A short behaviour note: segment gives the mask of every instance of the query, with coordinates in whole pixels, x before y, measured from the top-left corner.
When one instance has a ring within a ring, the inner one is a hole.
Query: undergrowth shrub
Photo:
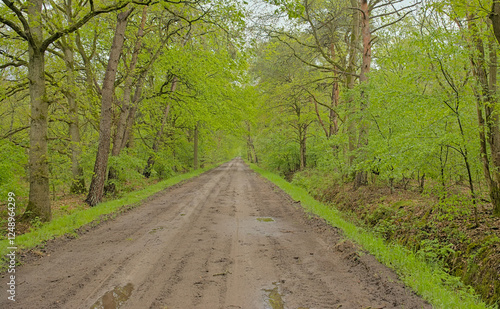
[[[137,183],[144,178],[142,172],[146,164],[145,160],[127,154],[127,153],[123,153],[118,156],[110,156],[109,161],[109,168],[115,170],[117,177],[116,179],[109,180],[110,183],[114,183],[118,191],[129,191],[133,190],[133,185]]]

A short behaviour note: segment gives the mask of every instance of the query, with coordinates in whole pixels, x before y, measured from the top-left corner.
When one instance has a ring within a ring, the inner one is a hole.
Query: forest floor
[[[253,172],[241,159],[236,159],[197,177],[159,193],[142,205],[96,227],[80,229],[78,238],[60,238],[50,241],[40,248],[25,252],[24,264],[16,270],[18,283],[15,304],[8,300],[4,288],[0,293],[0,308],[72,308],[340,308],[432,308],[399,281],[395,273],[342,237],[339,231],[322,220],[304,213],[302,207],[279,189]]]

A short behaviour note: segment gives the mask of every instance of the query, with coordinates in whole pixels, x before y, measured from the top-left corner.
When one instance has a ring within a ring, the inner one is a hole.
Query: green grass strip
[[[144,189],[128,193],[121,198],[101,203],[95,206],[66,216],[60,217],[42,225],[30,232],[16,237],[15,242],[15,246],[20,250],[33,248],[45,241],[67,234],[67,233],[74,234],[77,229],[83,226],[99,219],[101,215],[108,215],[120,211],[120,209],[134,205],[140,205],[140,202],[156,193],[176,184],[199,175],[217,166],[218,165],[212,165],[204,168],[175,176],[148,187]],[[0,241],[0,255],[3,259],[10,250],[6,248],[10,246],[7,239]],[[4,271],[7,265],[5,260],[0,261],[0,271]]]
[[[291,184],[279,176],[263,169],[251,163],[251,168],[286,192],[295,200],[300,202],[306,210],[327,220],[330,224],[343,230],[345,236],[357,243],[377,258],[380,262],[393,269],[400,275],[400,279],[436,308],[490,308],[475,295],[472,287],[466,287],[459,282],[458,278],[452,276],[418,258],[414,253],[400,245],[388,243],[378,236],[342,219],[338,210],[319,202],[309,195],[306,190]]]

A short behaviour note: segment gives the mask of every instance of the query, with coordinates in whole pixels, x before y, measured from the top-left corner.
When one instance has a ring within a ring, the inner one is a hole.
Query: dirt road
[[[93,229],[73,240],[57,241],[47,246],[47,254],[18,268],[17,300],[15,306],[7,299],[5,288],[1,291],[0,308],[133,308],[182,308],[295,308],[431,308],[427,304],[402,285],[393,273],[368,255],[358,254],[350,242],[344,241],[337,231],[320,220],[305,215],[301,207],[273,185],[265,181],[252,171],[238,158],[181,185],[167,190],[147,203]]]

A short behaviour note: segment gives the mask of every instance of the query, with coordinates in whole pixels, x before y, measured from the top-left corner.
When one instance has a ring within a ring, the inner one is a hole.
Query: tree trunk
[[[76,46],[81,57],[83,61],[85,72],[86,91],[87,99],[92,102],[94,98],[94,94],[93,90],[95,85],[97,92],[100,92],[100,89],[95,81],[94,75],[92,69],[91,59],[87,56],[85,48],[81,42],[81,40],[79,32],[77,30],[76,34],[75,39]]]
[[[500,42],[500,4],[497,0],[493,1],[491,12],[489,16],[492,22],[494,34],[499,44]]]
[[[138,57],[141,49],[142,44],[142,40],[144,33],[144,29],[146,21],[148,7],[144,5],[142,16],[141,24],[138,30],[136,44],[135,44],[129,68],[128,67],[129,72],[125,80],[124,87],[124,91],[120,115],[117,125],[116,132],[112,149],[111,156],[119,156],[122,149],[123,141],[126,129],[127,129],[127,122],[131,108],[130,104],[131,98],[132,83],[135,76],[136,66],[138,61]]]
[[[247,138],[247,159],[250,163],[254,163],[253,161],[253,157],[251,151],[250,140],[248,135]]]
[[[338,82],[334,82],[332,88],[332,108],[329,113],[330,125],[329,133],[329,137],[330,137],[337,134],[339,130],[338,119],[337,113],[336,113],[339,103],[339,86]]]
[[[127,120],[127,124],[124,131],[122,140],[121,149],[128,147],[132,147],[134,136],[131,132],[135,121],[135,114],[137,110],[139,104],[142,99],[142,93],[143,85],[145,81],[147,74],[154,63],[160,54],[160,53],[163,48],[164,41],[163,43],[162,41],[160,47],[158,48],[148,64],[146,69],[142,72],[137,82],[133,99],[132,100],[132,106],[129,113]]]
[[[364,147],[368,144],[368,123],[365,116],[366,110],[368,107],[368,102],[367,95],[364,88],[368,81],[368,73],[370,72],[371,62],[371,43],[370,20],[370,12],[367,0],[361,0],[360,8],[362,12],[362,34],[363,48],[362,63],[360,77],[360,83],[362,86],[361,93],[360,112],[361,118],[359,122],[359,135],[357,148],[360,149]],[[367,171],[358,171],[355,178],[355,189],[361,186],[367,184]],[[364,157],[362,153],[360,157]]]
[[[419,193],[421,193],[422,194],[424,190],[425,178],[425,171],[422,175],[422,176],[419,180]]]
[[[356,77],[352,75],[356,73],[359,36],[359,10],[353,9],[351,38],[349,48],[349,55],[347,72],[351,74],[346,74],[346,83],[348,89],[354,89]],[[356,129],[353,117],[355,113],[355,105],[354,100],[351,96],[347,102],[348,106],[347,119],[347,128],[349,156],[349,165],[352,166],[354,159],[354,152],[356,149]],[[358,0],[351,0],[351,6],[354,8],[358,8]]]
[[[29,90],[31,105],[30,146],[29,155],[29,169],[30,173],[29,186],[29,201],[22,219],[33,219],[37,217],[42,221],[51,221],[49,177],[48,146],[48,102],[46,94],[44,64],[44,51],[38,46],[29,44],[28,50],[29,54],[28,72],[29,80]],[[42,42],[42,0],[30,0],[27,5],[28,9],[29,22],[31,26],[30,30],[35,44]]]
[[[128,17],[133,10],[132,8],[118,14],[116,28],[110,53],[107,67],[103,83],[101,105],[101,114],[99,132],[99,142],[94,169],[94,174],[90,186],[88,195],[85,202],[91,206],[98,204],[102,199],[108,162],[108,157],[110,149],[110,138],[112,118],[112,105],[114,90],[114,84],[119,60],[123,46]]]
[[[338,78],[338,74],[334,72],[334,81],[332,85],[331,108],[329,112],[329,117],[330,123],[329,128],[329,132],[326,137],[330,137],[337,134],[339,129],[338,125],[338,121],[337,110],[339,103],[339,84],[337,80]],[[335,61],[335,45],[331,42],[331,56],[333,61]]]
[[[199,122],[197,122],[194,129],[194,154],[193,165],[195,170],[197,170],[199,168],[198,155],[198,148],[199,130]]]
[[[70,192],[78,194],[85,192],[85,184],[83,176],[83,170],[80,165],[81,150],[80,141],[79,119],[78,112],[79,107],[76,100],[77,94],[76,76],[74,58],[74,43],[70,37],[64,37],[57,41],[56,43],[63,52],[66,69],[66,84],[63,88],[62,91],[68,103],[68,115],[69,119],[68,124],[68,128],[70,140],[70,144],[72,168],[71,167],[72,177]],[[72,0],[65,0],[65,18],[68,24],[73,26]]]
[[[255,163],[258,164],[259,162],[255,147],[253,141],[251,141],[251,148],[252,148],[255,160]]]
[[[76,88],[74,62],[74,52],[69,41],[65,44],[62,44],[67,72],[67,84],[68,88],[64,93],[67,99],[69,108],[69,133],[71,142],[70,143],[72,168],[72,182],[70,192],[78,194],[85,192],[85,184],[83,176],[83,170],[80,164],[81,153],[78,109],[78,105],[76,101],[76,94],[75,92]]]
[[[472,42],[471,61],[474,75],[478,81],[481,91],[476,94],[477,100],[477,104],[478,120],[480,128],[486,124],[487,133],[485,137],[480,129],[479,135],[481,146],[481,155],[483,162],[483,170],[486,176],[489,188],[491,201],[493,205],[493,212],[495,216],[500,216],[500,133],[498,113],[495,109],[496,103],[494,98],[496,91],[496,55],[492,55],[490,67],[490,80],[488,80],[488,73],[485,67],[485,57],[484,44],[478,32],[475,15],[468,15],[468,26],[472,36]],[[484,161],[489,159],[482,139],[487,137],[491,151],[491,160],[492,168]],[[491,53],[496,53],[496,48],[490,43]],[[483,107],[484,108],[486,119],[483,119],[482,114]]]
[[[254,145],[253,140],[250,134],[249,135],[248,137],[249,149],[251,160],[252,163],[258,163],[258,160]]]
[[[330,131],[332,130],[327,129],[327,128],[324,123],[319,112],[318,104],[311,95],[310,100],[310,102],[314,105],[317,118],[318,118],[318,121],[325,134],[328,139],[330,136]],[[331,127],[331,124],[330,125]]]
[[[111,156],[115,157],[119,156],[124,145],[123,141],[127,127],[130,112],[132,108],[130,105],[133,77],[135,77],[136,66],[138,61],[138,57],[141,49],[143,35],[147,14],[147,6],[144,6],[143,10],[141,23],[136,36],[137,37],[128,71],[129,71],[125,79],[123,97],[116,129],[111,152]],[[106,193],[114,193],[116,189],[113,179],[117,179],[118,175],[117,171],[111,166],[108,173],[108,185],[106,185],[104,189]]]
[[[247,153],[247,159],[250,163],[254,163],[252,152],[251,143],[251,127],[249,121],[245,121],[246,131],[246,135]]]
[[[258,165],[258,159],[257,155],[253,141],[251,134],[251,125],[249,121],[245,121],[247,132],[247,149],[249,161],[252,163],[257,163]]]
[[[129,113],[127,120],[127,124],[125,129],[121,147],[122,149],[126,147],[132,147],[133,141],[133,134],[131,134],[135,120],[135,116],[139,103],[142,99],[142,89],[145,77],[143,74],[139,80],[135,90],[134,97],[132,101],[132,107]]]
[[[305,169],[307,165],[306,158],[307,150],[306,146],[307,138],[307,127],[309,126],[304,124],[302,125],[299,124],[299,145],[300,165],[300,170],[304,170]]]

